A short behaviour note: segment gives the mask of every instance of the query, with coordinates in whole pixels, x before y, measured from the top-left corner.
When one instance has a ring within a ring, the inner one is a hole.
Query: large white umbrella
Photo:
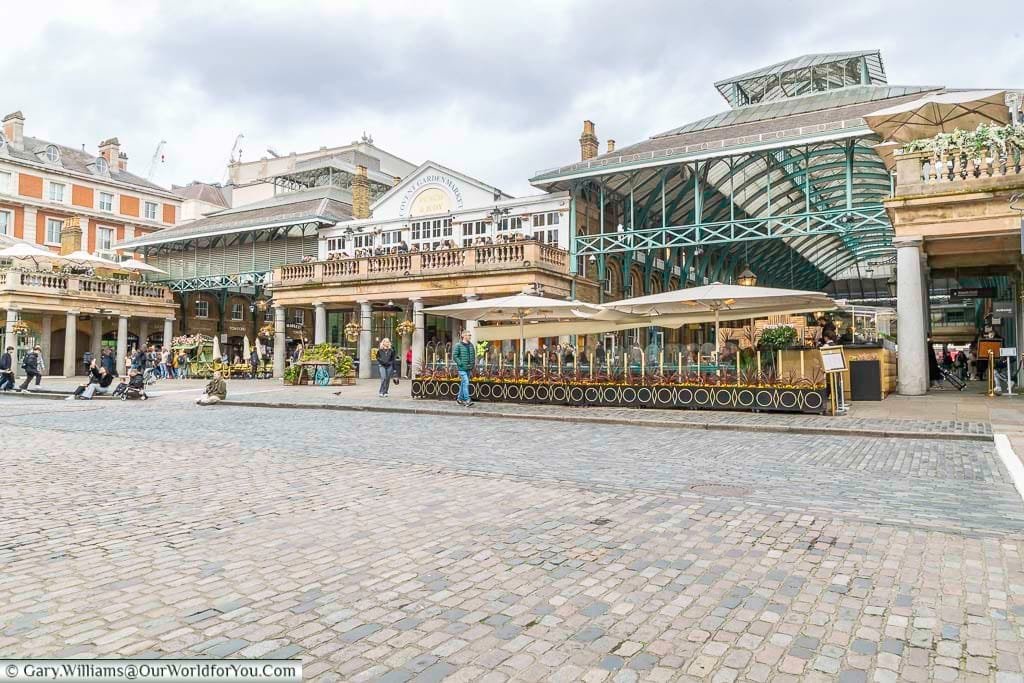
[[[220,346],[219,335],[214,335],[213,340],[213,349],[212,353],[214,362],[219,362],[221,359],[221,353]]]
[[[83,250],[80,250],[69,253],[63,257],[70,262],[93,267],[98,267],[114,269],[120,269],[121,265],[116,262],[87,252]]]
[[[589,310],[596,314],[600,310],[593,305],[575,300],[551,299],[536,295],[524,293],[510,296],[477,300],[425,309],[425,313],[444,316],[464,320],[495,322],[518,322],[521,351],[525,351],[525,332],[524,325],[525,321],[556,320],[574,317],[574,311]]]
[[[825,294],[819,292],[774,288],[713,283],[708,285],[661,293],[604,304],[603,307],[621,313],[667,319],[678,317],[681,321],[712,315],[715,323],[715,344],[718,349],[720,339],[719,328],[721,320],[737,319],[788,313],[803,313],[835,309],[835,303]]]
[[[251,354],[251,347],[249,338],[246,334],[243,339],[243,362],[249,362]]]
[[[939,133],[949,133],[956,129],[975,130],[980,123],[993,123],[1006,124],[1010,122],[1010,113],[1005,100],[1006,91],[998,90],[950,92],[929,95],[922,98],[880,110],[863,117],[871,129],[885,140],[905,142],[932,137]]]
[[[166,274],[166,271],[162,270],[143,261],[134,259],[130,259],[125,261],[118,263],[119,267],[126,270],[148,272],[159,274]]]
[[[25,242],[21,242],[0,250],[0,258],[32,261],[37,266],[42,262],[59,262],[67,259],[53,252]]]

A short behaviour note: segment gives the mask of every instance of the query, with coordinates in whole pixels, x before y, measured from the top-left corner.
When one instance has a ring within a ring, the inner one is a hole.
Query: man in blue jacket
[[[475,366],[476,356],[476,350],[470,339],[472,334],[467,330],[463,330],[460,343],[455,346],[452,353],[452,358],[457,368],[460,380],[460,387],[457,398],[459,404],[467,407],[472,405],[469,392],[470,376]]]

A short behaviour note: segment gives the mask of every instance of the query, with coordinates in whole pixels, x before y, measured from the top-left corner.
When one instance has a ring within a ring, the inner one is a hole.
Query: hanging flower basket
[[[258,336],[265,339],[273,338],[275,332],[274,323],[267,323],[260,327],[258,332]]]
[[[23,320],[18,320],[12,325],[12,330],[15,335],[24,335],[30,333],[30,328],[27,322]]]
[[[396,331],[400,336],[410,335],[415,332],[415,325],[412,321],[408,320],[404,320],[396,326]]]
[[[359,336],[362,330],[362,329],[358,321],[352,321],[345,325],[344,330],[345,337],[350,343],[358,341]]]

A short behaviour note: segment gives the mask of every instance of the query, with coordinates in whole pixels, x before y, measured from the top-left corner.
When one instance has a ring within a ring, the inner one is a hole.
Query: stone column
[[[165,318],[163,324],[163,334],[164,346],[170,348],[173,335],[173,328],[174,318]]]
[[[314,344],[319,344],[326,343],[327,339],[327,316],[325,304],[321,302],[314,302]]]
[[[146,319],[140,319],[138,327],[138,346],[144,349],[147,345],[147,339],[149,335],[149,321]]]
[[[63,375],[66,377],[74,377],[76,374],[77,352],[76,348],[78,312],[73,310],[66,313],[65,334],[63,365]]]
[[[43,315],[42,317],[40,346],[42,350],[42,355],[46,374],[52,374],[51,361],[52,315]]]
[[[102,316],[95,314],[92,318],[92,330],[90,342],[90,350],[95,358],[99,359],[101,354],[102,348],[103,322]]]
[[[905,239],[894,240],[897,251],[897,310],[899,330],[898,375],[898,393],[902,395],[926,395],[929,384],[929,368],[926,355],[927,350],[925,318],[927,313],[923,298],[923,286],[924,276],[921,259],[921,239]]]
[[[358,342],[358,355],[360,367],[359,372],[359,378],[370,378],[372,374],[371,349],[372,345],[372,312],[371,303],[366,300],[358,301],[360,308],[360,325],[361,329]]]
[[[473,343],[476,343],[476,335],[477,321],[473,320],[474,321],[465,321],[464,326],[465,329],[470,332]],[[475,294],[469,294],[464,296],[467,302],[476,301],[480,298]],[[453,342],[453,344],[459,342],[457,337]]]
[[[402,379],[409,376],[409,365],[406,361],[406,349],[409,348],[410,339],[409,335],[402,335],[400,341],[396,340],[395,346],[400,356],[400,370]],[[409,306],[402,307],[403,318],[408,318],[409,314]]]
[[[274,327],[273,372],[275,378],[283,378],[285,367],[286,337],[286,309],[282,306],[274,305]]]
[[[412,359],[413,363],[412,376],[415,377],[423,370],[425,359],[425,315],[423,311],[424,306],[422,300],[418,298],[411,299],[413,310],[413,320],[415,327],[412,341],[413,355]]]
[[[129,316],[125,315],[120,315],[118,319],[116,349],[116,368],[121,375],[127,374],[126,359],[128,351],[128,324]]]

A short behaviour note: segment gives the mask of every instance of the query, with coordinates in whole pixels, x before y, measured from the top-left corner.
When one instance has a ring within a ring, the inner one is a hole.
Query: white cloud
[[[881,48],[891,83],[1021,87],[1024,40],[1014,24],[982,31],[973,43],[957,30],[962,4],[936,0],[924,14],[919,3],[868,2],[839,7],[801,0],[768,3],[644,2],[435,2],[302,2],[25,3],[5,9],[8,27],[0,68],[5,75],[0,114],[20,108],[27,115],[26,133],[93,150],[101,139],[117,134],[131,158],[131,169],[144,175],[159,139],[167,139],[166,163],[157,169],[156,181],[166,185],[195,179],[220,180],[235,135],[245,133],[245,158],[261,157],[269,146],[282,153],[346,143],[369,131],[380,146],[415,163],[431,158],[519,194],[532,191],[526,179],[537,170],[575,160],[582,119],[595,120],[601,141],[613,136],[621,146],[725,108],[713,81],[806,52]],[[1014,16],[1016,2],[987,2],[986,16]]]

